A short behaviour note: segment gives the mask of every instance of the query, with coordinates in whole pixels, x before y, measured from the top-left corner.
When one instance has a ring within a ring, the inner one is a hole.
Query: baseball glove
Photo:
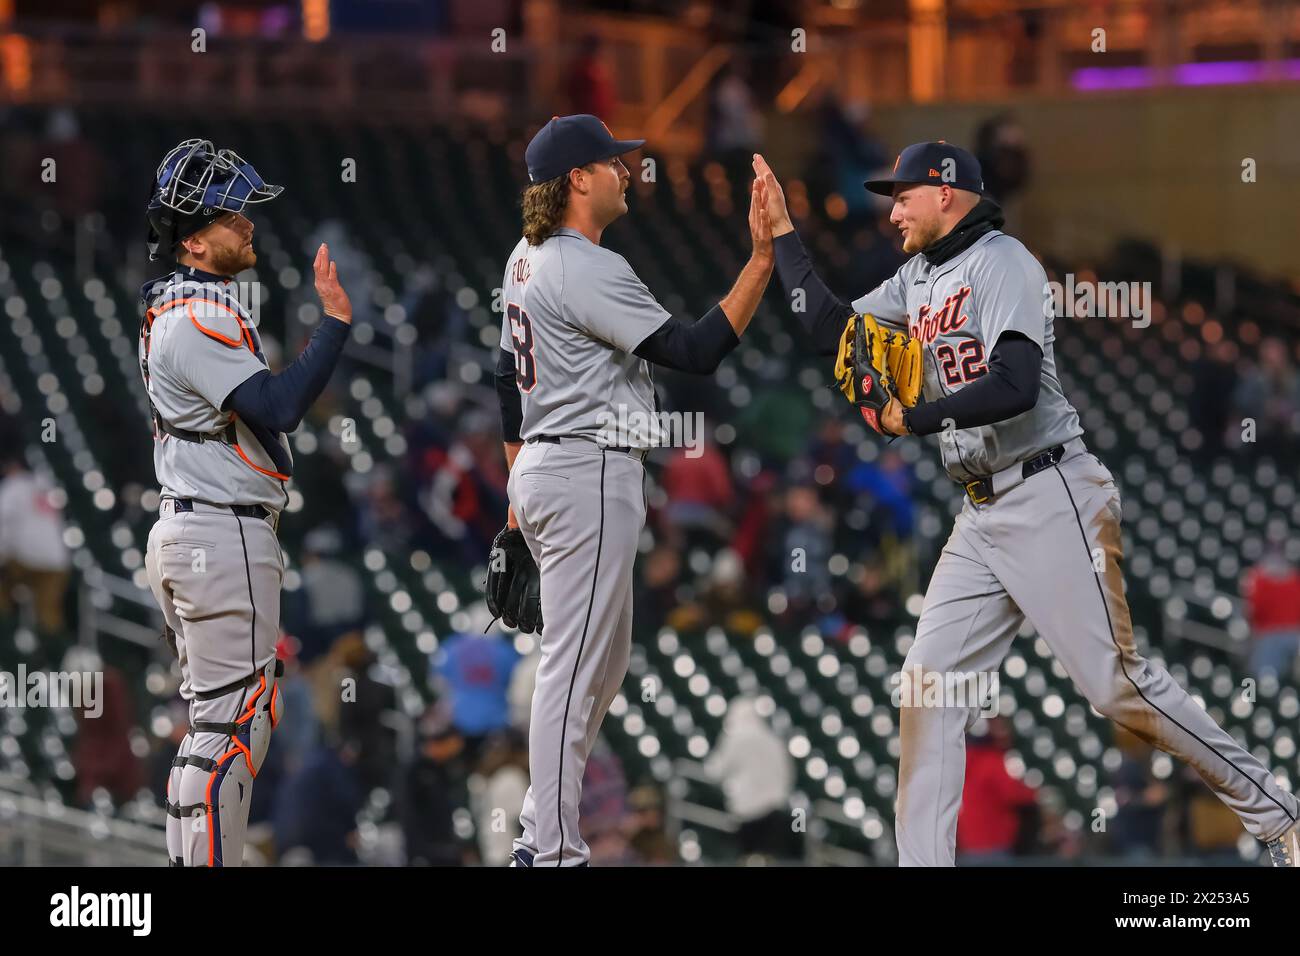
[[[882,330],[882,335],[888,337],[887,367],[894,386],[896,396],[905,409],[915,407],[919,399],[922,380],[922,351],[920,339],[910,338],[904,331],[892,331]]]
[[[490,557],[485,592],[488,608],[494,617],[499,617],[507,627],[517,628],[524,633],[541,633],[543,625],[540,604],[540,573],[520,530],[506,527],[494,538]]]
[[[881,329],[872,315],[859,313],[849,317],[841,338],[834,369],[836,384],[848,400],[859,407],[864,418],[877,432],[881,432],[880,416],[890,400],[896,397],[906,407],[915,406],[919,392],[921,375],[921,353],[919,340],[911,340],[904,333]]]

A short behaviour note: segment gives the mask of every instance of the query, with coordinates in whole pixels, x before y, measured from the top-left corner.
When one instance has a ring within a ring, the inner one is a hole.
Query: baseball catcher
[[[253,784],[283,706],[277,683],[282,671],[275,654],[284,563],[276,532],[294,467],[285,433],[293,431],[327,382],[341,354],[351,323],[351,305],[324,244],[317,252],[313,270],[325,317],[297,361],[276,374],[269,370],[254,318],[241,301],[232,277],[255,264],[252,222],[243,215],[248,206],[276,198],[284,187],[269,185],[240,155],[194,138],[169,151],[156,171],[147,212],[150,259],[175,258],[173,270],[146,285],[138,356],[153,419],[155,472],[162,492],[159,516],[148,538],[146,565],[150,585],[165,620],[164,635],[180,666],[182,698],[189,704],[189,730],[174,761],[166,787],[168,858],[176,866],[240,866]]]

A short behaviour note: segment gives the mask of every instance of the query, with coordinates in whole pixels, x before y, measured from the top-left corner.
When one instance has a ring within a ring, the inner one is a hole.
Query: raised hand
[[[313,262],[316,291],[321,301],[324,312],[349,324],[352,320],[352,309],[349,297],[339,282],[336,263],[330,259],[327,245],[322,243]]]
[[[748,218],[753,247],[752,257],[769,261],[774,257],[772,228],[768,216],[766,190],[761,180],[755,179],[751,189],[751,202]]]
[[[794,227],[787,208],[783,191],[770,167],[762,155],[755,153],[752,162],[756,180],[763,184],[767,215],[770,223],[773,236],[779,236],[792,231]]]

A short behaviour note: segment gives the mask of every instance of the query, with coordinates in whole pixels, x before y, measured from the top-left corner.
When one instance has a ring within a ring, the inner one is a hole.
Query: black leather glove
[[[540,604],[540,573],[520,530],[506,527],[494,539],[489,560],[485,594],[489,611],[508,627],[517,628],[524,633],[542,632],[542,622]]]

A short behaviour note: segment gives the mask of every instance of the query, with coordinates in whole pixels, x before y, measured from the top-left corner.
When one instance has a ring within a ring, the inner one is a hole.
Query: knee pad
[[[257,682],[235,722],[236,730],[232,738],[242,752],[251,777],[255,777],[264,762],[269,745],[272,731],[278,723],[283,711],[283,699],[278,690],[278,680],[283,674],[283,662],[275,658],[253,677]]]
[[[211,692],[196,695],[191,704],[191,726],[188,751],[178,756],[173,768],[169,816],[175,818],[184,866],[240,866],[253,781],[265,758],[273,728],[277,725],[284,705],[276,683],[283,672],[283,663],[273,659],[262,669],[243,680]]]

